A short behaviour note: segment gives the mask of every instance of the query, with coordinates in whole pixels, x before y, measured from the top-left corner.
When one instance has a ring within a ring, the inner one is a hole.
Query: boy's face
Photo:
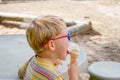
[[[67,38],[67,37],[63,38],[60,39],[56,40],[55,41],[55,53],[58,59],[65,60],[66,60],[67,52],[69,44],[69,42]],[[68,34],[66,25],[63,25],[65,26],[61,26],[63,27],[62,30],[61,34],[56,37],[64,36]]]

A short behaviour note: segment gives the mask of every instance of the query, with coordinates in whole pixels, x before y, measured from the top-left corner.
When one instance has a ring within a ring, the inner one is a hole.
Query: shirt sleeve
[[[28,65],[34,56],[32,56],[26,63],[21,66],[18,72],[18,77],[21,79],[23,79],[25,75],[26,70]]]

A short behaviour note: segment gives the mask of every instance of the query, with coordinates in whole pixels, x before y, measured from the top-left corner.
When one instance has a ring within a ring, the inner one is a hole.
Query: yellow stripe
[[[43,80],[48,80],[46,77],[40,74],[35,71],[30,67],[29,68],[33,75],[34,75],[39,78]]]
[[[55,69],[56,67],[53,65],[47,62],[42,60],[38,60],[37,58],[34,58],[34,62],[38,65],[42,65],[42,67],[43,67],[51,73],[49,74],[53,74],[57,76],[58,74]]]
[[[55,69],[55,66],[49,63],[42,60],[38,61],[38,59],[34,57],[34,61],[36,64],[41,66],[48,70],[50,73],[51,74],[57,75],[55,76],[58,77],[54,80],[64,80],[62,76],[59,75]],[[48,78],[47,78],[34,70],[33,70],[31,66],[29,64],[27,72],[28,70],[28,73],[27,73],[31,80],[38,80],[39,78],[43,80],[48,80]],[[34,64],[33,63],[33,65],[34,65]]]

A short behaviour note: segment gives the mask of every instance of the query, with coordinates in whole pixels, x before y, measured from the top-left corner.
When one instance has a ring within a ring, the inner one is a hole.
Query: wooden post
[[[91,29],[92,27],[92,23],[89,21],[85,22],[84,22],[80,24],[81,23],[79,23],[73,26],[69,27],[68,28],[68,32],[72,33],[71,34],[71,36],[73,36],[80,33],[84,32]]]

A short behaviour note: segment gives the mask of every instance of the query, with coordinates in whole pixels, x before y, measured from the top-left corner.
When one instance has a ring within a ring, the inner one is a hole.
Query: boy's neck
[[[54,56],[52,54],[51,56],[49,52],[48,54],[46,53],[39,53],[42,55],[38,55],[37,58],[38,60],[42,60],[54,65],[56,62],[56,60]]]

